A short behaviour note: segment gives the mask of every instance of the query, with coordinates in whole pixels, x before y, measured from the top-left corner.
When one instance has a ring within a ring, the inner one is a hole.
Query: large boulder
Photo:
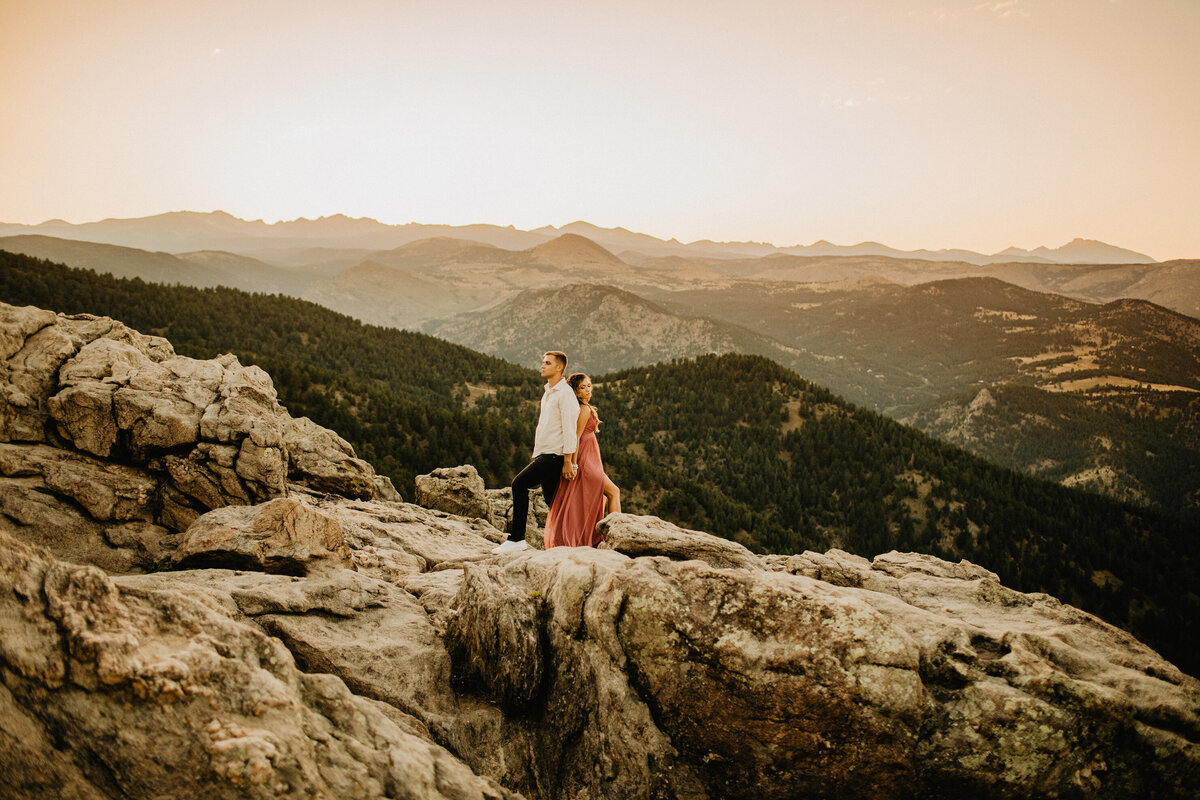
[[[490,518],[491,506],[483,480],[473,466],[464,465],[456,467],[436,469],[430,473],[416,476],[414,502],[424,507],[443,511],[460,516],[486,519]]]
[[[603,538],[601,548],[615,550],[630,556],[660,555],[680,560],[701,560],[715,567],[729,567],[756,570],[765,568],[762,560],[742,545],[708,533],[680,528],[656,517],[625,514],[610,514],[600,521],[597,529]]]
[[[351,556],[340,525],[337,520],[293,498],[279,498],[256,506],[232,506],[216,509],[200,517],[182,535],[172,558],[177,567],[224,567],[294,575],[302,575],[330,568],[344,568],[352,566]]]
[[[463,518],[409,504],[356,501],[327,495],[306,499],[314,508],[337,519],[341,526],[356,569],[370,575],[401,585],[414,575],[448,569],[461,569],[463,565],[492,558],[491,550],[504,536],[483,520]]]
[[[290,474],[293,479],[320,491],[358,499],[370,499],[375,497],[378,491],[375,472],[368,463],[357,458],[351,445],[335,433],[316,424],[306,417],[287,420],[284,436],[289,456]]]

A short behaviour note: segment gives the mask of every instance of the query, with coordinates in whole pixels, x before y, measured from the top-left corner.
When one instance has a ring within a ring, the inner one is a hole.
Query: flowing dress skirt
[[[595,432],[597,425],[594,417],[588,421],[580,440],[577,455],[578,472],[573,480],[560,479],[560,483],[548,515],[545,532],[546,548],[558,546],[597,546],[603,539],[595,530],[596,525],[603,516],[604,502],[603,488],[605,477],[604,469]]]

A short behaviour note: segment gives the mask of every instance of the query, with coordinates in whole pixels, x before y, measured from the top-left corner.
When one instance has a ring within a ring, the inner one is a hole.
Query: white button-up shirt
[[[547,383],[541,401],[539,418],[535,433],[533,457],[545,454],[573,454],[577,448],[577,439],[576,432],[580,406],[574,392],[565,379],[562,379],[552,387]]]

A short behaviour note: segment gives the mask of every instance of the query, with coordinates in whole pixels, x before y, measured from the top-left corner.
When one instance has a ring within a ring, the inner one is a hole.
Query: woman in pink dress
[[[545,531],[546,548],[558,546],[596,546],[603,539],[595,530],[597,523],[605,516],[605,501],[607,497],[609,513],[620,513],[620,491],[605,474],[595,431],[601,422],[596,411],[590,403],[592,392],[592,380],[584,373],[574,373],[566,379],[580,403],[580,412],[577,425],[578,446],[576,452],[577,473],[572,480],[562,479],[548,515]]]

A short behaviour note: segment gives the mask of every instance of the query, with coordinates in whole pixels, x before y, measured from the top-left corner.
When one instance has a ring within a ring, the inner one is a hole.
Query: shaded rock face
[[[113,320],[85,315],[66,317],[30,307],[0,307],[0,528],[70,559],[92,563],[115,573],[159,567],[176,543],[166,533],[185,530],[205,512],[228,506],[251,505],[288,495],[288,481],[349,497],[372,498],[380,491],[399,497],[339,436],[305,419],[293,420],[279,404],[270,376],[257,367],[241,365],[233,355],[205,361],[177,356],[167,340],[138,333]]]
[[[614,513],[602,520],[603,547],[492,554],[511,504],[505,490],[486,490],[471,467],[435,471],[419,494],[434,509],[379,496],[375,478],[338,437],[281,411],[266,376],[227,358],[201,363],[177,358],[166,343],[103,320],[0,306],[4,385],[0,453],[0,797],[135,798],[191,797],[652,799],[789,798],[1190,798],[1200,795],[1200,685],[1128,635],[1046,595],[1017,593],[978,565],[898,552],[867,559],[842,552],[757,556],[734,543],[650,517]]]

